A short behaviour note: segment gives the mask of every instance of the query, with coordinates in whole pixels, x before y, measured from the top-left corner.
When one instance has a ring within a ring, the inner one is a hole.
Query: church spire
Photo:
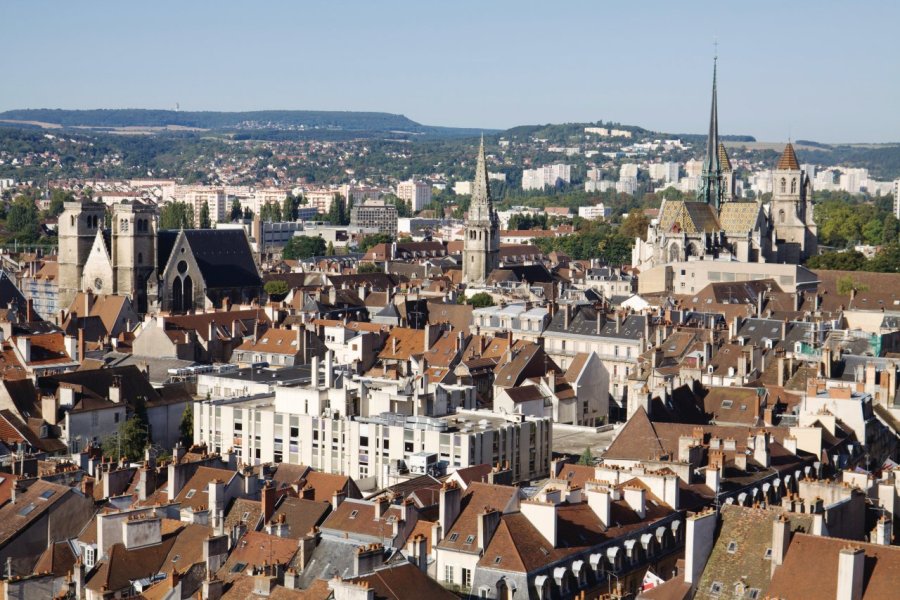
[[[711,109],[708,135],[698,196],[698,200],[711,204],[718,209],[721,202],[726,194],[723,188],[723,170],[719,152],[718,116],[717,111],[717,55],[714,60]]]
[[[484,145],[484,137],[482,133],[479,151],[478,150],[476,169],[472,195],[472,205],[484,203],[490,206],[492,202],[490,194],[490,188],[486,166],[485,150]]]
[[[475,175],[469,212],[469,220],[474,221],[492,221],[495,217],[490,191],[490,187],[486,163],[484,142],[484,138],[482,133],[480,146],[478,151]]]

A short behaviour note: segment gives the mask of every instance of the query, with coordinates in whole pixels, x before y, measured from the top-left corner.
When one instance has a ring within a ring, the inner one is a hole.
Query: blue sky
[[[900,2],[774,1],[663,2],[393,1],[341,2],[216,1],[84,2],[6,0],[0,3],[0,77],[0,108],[174,108],[177,101],[183,110],[326,109],[398,112],[424,124],[494,128],[537,123],[610,120],[671,132],[704,132],[708,115],[713,40],[719,38],[720,128],[723,133],[750,134],[762,140],[809,139],[824,141],[900,142]]]

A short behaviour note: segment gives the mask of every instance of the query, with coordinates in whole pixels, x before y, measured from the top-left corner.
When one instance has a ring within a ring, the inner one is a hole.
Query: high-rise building
[[[432,194],[431,185],[427,183],[419,181],[410,180],[397,184],[397,197],[402,200],[408,202],[413,212],[418,212],[422,210],[431,202]]]
[[[896,179],[893,183],[893,188],[892,192],[893,198],[893,203],[894,213],[897,218],[900,219],[900,179]]]
[[[398,213],[395,205],[387,203],[383,200],[368,200],[362,204],[352,207],[350,222],[351,227],[355,227],[363,229],[376,229],[380,233],[385,233],[394,236],[397,232],[397,221]]]
[[[499,265],[499,218],[493,206],[487,174],[483,137],[478,154],[472,197],[465,225],[465,235],[463,255],[463,281],[468,284],[483,284],[488,276]]]
[[[523,170],[522,181],[522,190],[542,189],[549,187],[555,187],[561,184],[568,184],[571,180],[571,165],[561,163],[532,169],[527,169]]]

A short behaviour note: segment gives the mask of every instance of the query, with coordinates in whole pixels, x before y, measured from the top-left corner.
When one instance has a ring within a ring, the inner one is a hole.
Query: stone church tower
[[[78,292],[89,289],[98,294],[116,294],[130,297],[139,313],[148,310],[148,290],[151,294],[156,290],[157,234],[157,215],[155,207],[137,202],[118,204],[112,208],[111,229],[105,229],[106,208],[102,203],[74,201],[66,203],[59,221],[59,302],[61,307],[68,307]]]
[[[102,203],[92,202],[71,201],[65,203],[63,212],[58,221],[58,237],[59,241],[58,272],[59,306],[68,307],[78,292],[82,291],[82,283],[84,267],[99,232],[101,232],[105,224],[105,207]]]
[[[115,294],[131,297],[139,314],[147,311],[148,305],[148,284],[155,289],[155,279],[157,254],[156,247],[158,220],[156,209],[150,205],[139,203],[125,203],[113,205],[112,228],[111,261],[113,266]]]
[[[771,205],[771,217],[773,224],[777,263],[799,264],[809,257],[817,254],[817,228],[813,218],[812,195],[811,183],[806,173],[802,171],[792,145],[788,143],[773,172],[773,193]]]
[[[499,266],[499,219],[493,207],[485,159],[484,142],[482,137],[478,155],[472,197],[465,226],[465,235],[463,255],[463,282],[467,284],[483,284],[491,272]]]

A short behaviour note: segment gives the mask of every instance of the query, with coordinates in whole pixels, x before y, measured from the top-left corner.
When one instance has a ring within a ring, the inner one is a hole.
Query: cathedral
[[[246,232],[242,229],[216,229],[158,230],[158,215],[155,205],[138,202],[116,203],[111,209],[110,226],[106,226],[107,209],[103,203],[74,201],[66,203],[59,220],[58,285],[60,306],[68,306],[79,291],[90,290],[99,295],[112,294],[130,297],[138,313],[160,311],[181,313],[218,306],[226,299],[235,305],[262,298],[262,280]]]
[[[485,157],[483,136],[478,155],[472,197],[465,225],[465,237],[463,249],[463,282],[470,285],[483,284],[493,270],[499,266],[499,250],[500,244],[499,219],[492,202]]]
[[[734,173],[724,145],[719,142],[718,126],[716,68],[714,63],[711,112],[706,148],[697,196],[694,200],[663,200],[658,217],[651,222],[645,242],[638,237],[632,251],[632,266],[645,270],[664,264],[693,260],[729,260],[745,262],[770,262],[798,264],[817,253],[817,232],[813,217],[811,183],[805,172],[801,170],[792,145],[788,143],[773,173],[774,190],[771,203],[735,198]]]

